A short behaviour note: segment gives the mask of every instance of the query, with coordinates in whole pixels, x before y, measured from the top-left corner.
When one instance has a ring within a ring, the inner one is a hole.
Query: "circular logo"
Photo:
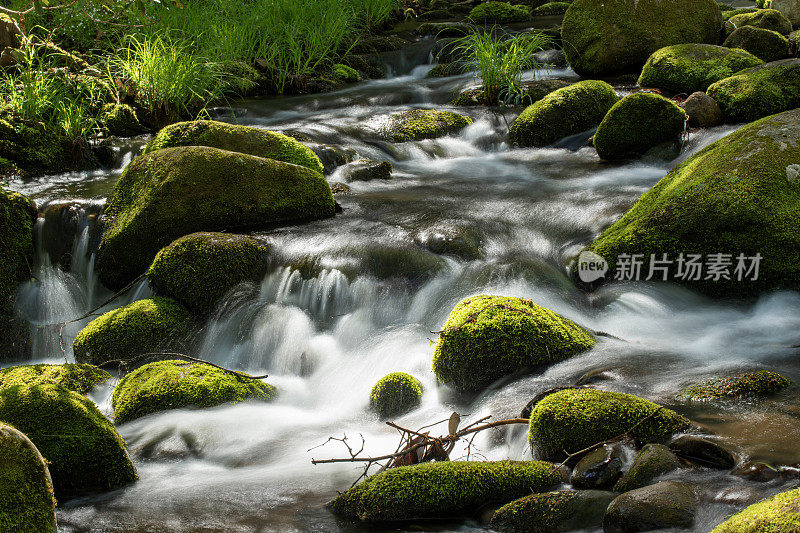
[[[607,261],[602,256],[590,251],[582,251],[578,257],[578,275],[580,280],[585,283],[590,283],[602,278],[604,278],[609,268]]]

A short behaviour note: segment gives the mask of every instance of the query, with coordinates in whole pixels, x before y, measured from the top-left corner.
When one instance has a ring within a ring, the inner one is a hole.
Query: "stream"
[[[736,128],[728,126],[691,133],[679,160],[604,164],[584,142],[589,134],[550,149],[511,149],[503,137],[518,110],[460,109],[475,121],[457,136],[393,145],[375,141],[375,133],[392,113],[412,108],[444,108],[458,90],[475,83],[471,74],[427,80],[427,42],[392,59],[392,76],[320,95],[236,102],[235,112],[220,110],[218,118],[290,133],[394,165],[393,179],[350,183],[350,193],[336,195],[344,211],[334,218],[268,232],[277,263],[260,285],[230,296],[200,334],[198,357],[235,369],[264,375],[281,391],[277,401],[164,412],[119,426],[141,477],[136,484],[114,493],[65,503],[57,510],[60,532],[290,532],[365,531],[358,526],[337,521],[323,505],[358,478],[362,469],[352,464],[311,465],[311,459],[348,456],[340,442],[309,450],[345,433],[357,450],[363,436],[367,455],[395,450],[398,435],[368,410],[368,391],[386,373],[403,370],[419,378],[426,387],[422,407],[395,421],[414,428],[460,413],[464,419],[515,417],[532,396],[553,386],[569,385],[589,371],[601,371],[601,388],[644,396],[685,414],[752,459],[786,465],[800,463],[800,399],[792,392],[755,403],[691,406],[674,401],[675,392],[698,379],[742,369],[775,369],[797,382],[800,378],[796,348],[800,326],[800,293],[773,293],[746,304],[712,300],[674,285],[642,282],[609,285],[587,296],[566,277],[568,261],[676,164]],[[431,368],[433,341],[454,305],[466,296],[485,293],[525,297],[589,327],[623,339],[602,338],[593,350],[472,398],[459,397],[436,385]],[[111,294],[97,282],[92,251],[98,240],[95,218],[121,171],[147,140],[136,139],[118,146],[118,169],[47,176],[8,184],[56,214],[38,221],[37,280],[22,287],[18,303],[23,314],[39,326],[69,320],[85,313]],[[792,485],[750,482],[715,470],[673,472],[701,488],[702,502],[692,531],[707,533],[727,515]],[[524,426],[480,434],[470,452],[472,458],[531,459]],[[34,328],[34,350],[36,362],[73,362],[69,345],[86,320],[57,331],[50,327]],[[448,235],[462,236],[461,247],[439,256],[428,249]],[[476,521],[431,525],[433,531],[484,531]],[[113,382],[93,392],[91,398],[109,415]],[[529,72],[527,77],[578,79],[570,69]],[[107,308],[120,306],[152,294],[141,285]],[[66,241],[68,273],[51,257]],[[463,446],[450,456],[466,457]],[[327,180],[343,181],[336,171]]]

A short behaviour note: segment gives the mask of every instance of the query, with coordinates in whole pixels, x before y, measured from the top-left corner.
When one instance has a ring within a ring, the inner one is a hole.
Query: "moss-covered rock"
[[[150,299],[140,300],[131,304],[106,313],[90,322],[76,337],[73,342],[73,351],[77,362],[99,365],[111,361],[123,361],[125,366],[132,368],[147,362],[144,354],[173,350],[180,346],[193,324],[193,320],[189,312],[177,302],[169,298],[156,297]]]
[[[22,433],[10,426],[0,423],[0,531],[19,533],[56,533],[55,501],[51,477],[45,460],[31,441]]]
[[[473,122],[468,116],[446,111],[416,109],[393,115],[382,133],[384,138],[391,142],[405,142],[436,138],[457,132]]]
[[[109,103],[104,106],[101,120],[107,130],[109,135],[116,136],[125,137],[137,135],[142,133],[146,130],[139,121],[133,108],[125,104],[119,104]]]
[[[789,379],[777,373],[764,370],[749,372],[743,372],[727,377],[715,377],[704,380],[684,388],[678,394],[678,399],[693,401],[707,401],[728,398],[743,399],[764,397],[773,395],[789,387],[792,383]]]
[[[423,391],[423,387],[419,380],[408,374],[400,372],[396,372],[387,375],[377,382],[371,391],[369,396],[370,408],[383,419],[402,415],[418,407],[421,403]]]
[[[65,364],[61,365],[47,364],[17,366],[0,369],[0,389],[19,385],[28,386],[43,384],[57,385],[85,395],[97,385],[105,382],[112,378],[109,373],[95,366],[86,364]]]
[[[571,2],[556,1],[546,3],[536,8],[532,12],[532,16],[556,16],[565,14],[567,10],[570,6]]]
[[[736,14],[728,19],[725,23],[725,29],[729,33],[736,29],[747,26],[769,30],[777,32],[783,35],[788,35],[792,30],[792,23],[779,11],[772,9],[760,9],[753,12]]]
[[[259,282],[267,272],[270,246],[264,242],[251,236],[221,233],[201,232],[181,237],[159,251],[147,272],[147,278],[152,288],[159,294],[171,297],[193,311],[202,314],[211,314],[221,299],[232,289],[243,282]]]
[[[800,487],[789,491],[783,492],[750,506],[734,515],[714,529],[711,533],[789,533],[800,530]]]
[[[159,250],[181,236],[200,231],[234,231],[245,228],[264,228],[330,217],[335,214],[335,204],[329,185],[317,171],[293,164],[209,147],[190,146],[161,149],[136,158],[123,172],[108,201],[105,212],[107,219],[97,258],[97,264],[101,281],[110,288],[119,289],[146,271]]]
[[[607,507],[617,495],[611,492],[591,490],[579,491],[562,490],[553,492],[533,494],[519,499],[505,505],[496,511],[491,520],[491,529],[507,533],[551,533],[590,529],[602,526],[603,518]]]
[[[18,48],[21,46],[24,34],[14,20],[7,13],[0,13],[0,50],[1,50],[7,47],[12,48]]]
[[[276,389],[260,380],[233,373],[204,363],[190,362],[178,360],[169,360],[145,364],[123,378],[114,390],[112,400],[115,422],[121,424],[153,413],[189,407],[203,408],[249,400],[269,401],[276,396]]]
[[[630,467],[617,482],[614,486],[614,492],[623,493],[652,484],[658,477],[680,468],[681,464],[677,458],[668,447],[662,444],[646,444],[636,457]]]
[[[750,13],[755,13],[760,9],[757,7],[752,7],[750,8],[722,9],[722,15],[723,21],[727,22],[731,18],[737,15],[741,14]]]
[[[257,128],[230,124],[216,121],[200,120],[173,124],[164,128],[148,143],[143,152],[145,154],[161,149],[182,146],[204,146],[266,158],[302,166],[323,174],[323,165],[313,151],[296,140],[283,134]]]
[[[779,33],[774,31],[748,26],[744,26],[732,32],[724,42],[725,47],[745,50],[762,60],[768,62],[784,59],[789,56],[790,46],[788,39]]]
[[[529,300],[511,297],[480,295],[462,300],[453,310],[442,329],[433,355],[433,368],[438,380],[460,391],[473,392],[483,389],[498,379],[524,371],[536,366],[559,361],[590,349],[595,345],[593,336],[573,322],[550,310],[537,305]]]
[[[613,87],[603,81],[585,80],[552,92],[525,109],[509,128],[509,140],[516,145],[541,147],[549,145],[565,137],[583,132],[597,126],[618,99]]]
[[[31,386],[19,385],[0,389],[0,419],[10,424],[28,436],[49,463],[56,496],[61,502],[80,496],[114,490],[134,482],[137,478],[134,467],[127,454],[125,443],[110,422],[103,416],[92,402],[80,394],[55,385],[43,384]]]
[[[479,4],[470,11],[468,18],[480,24],[505,24],[513,22],[526,21],[530,16],[530,7],[523,5],[513,5],[507,2],[495,1],[488,1]]]
[[[562,29],[563,48],[573,69],[582,76],[601,76],[622,72],[638,71],[653,52],[667,46],[685,43],[718,44],[722,20],[720,9],[713,0],[609,0],[600,3],[595,0],[575,0],[564,17]]]
[[[44,172],[57,172],[65,170],[70,167],[71,160],[67,156],[67,139],[53,128],[47,126],[43,123],[24,119],[12,112],[7,108],[0,107],[0,177],[12,175],[29,175]]]
[[[430,78],[441,78],[459,75],[464,73],[465,69],[465,64],[458,62],[451,62],[449,63],[440,63],[428,72],[427,77]]]
[[[623,533],[678,528],[688,528],[693,524],[697,506],[697,499],[691,486],[686,484],[672,481],[666,481],[637,489],[624,493],[611,502],[606,512],[603,525],[605,533]]]
[[[596,443],[610,439],[626,432],[643,420],[648,419],[635,428],[631,435],[640,443],[666,443],[673,434],[691,428],[690,421],[671,410],[662,407],[654,403],[632,395],[585,388],[563,390],[546,396],[535,405],[530,415],[529,440],[545,458],[562,458],[565,452],[576,452]]]
[[[369,523],[394,522],[399,521],[465,517],[474,515],[482,505],[507,503],[535,491],[539,492],[551,488],[561,480],[561,475],[553,464],[538,461],[520,462],[505,461],[499,462],[453,462],[428,463],[394,468],[372,476],[344,493],[330,503],[329,507],[337,516]]]
[[[355,83],[361,81],[361,77],[355,69],[347,65],[338,63],[333,66],[332,75],[335,79],[343,83]]]
[[[792,166],[800,163],[800,110],[793,110],[752,123],[705,148],[674,169],[639,199],[621,219],[603,232],[587,249],[607,259],[611,273],[617,270],[620,254],[642,254],[642,272],[649,272],[651,257],[661,259],[665,255],[677,262],[681,254],[700,254],[703,258],[713,254],[731,254],[720,258],[724,261],[730,260],[728,279],[703,270],[700,274],[678,276],[678,270],[673,270],[669,279],[709,294],[731,297],[753,296],[763,291],[781,288],[797,289],[800,274],[800,235],[797,231],[797,221],[800,216],[800,183],[793,179]],[[756,260],[759,264],[757,279],[753,279]]]
[[[742,70],[762,64],[762,60],[747,51],[709,44],[681,44],[662,48],[651,55],[643,68],[638,81],[640,86],[663,89],[676,93],[693,93],[697,91],[705,91],[712,83],[728,77]]]
[[[619,160],[631,156],[642,155],[650,149],[666,142],[678,140],[685,127],[686,115],[685,111],[673,102],[659,95],[640,91],[624,98],[611,108],[600,124],[594,137],[594,146],[602,160]]]

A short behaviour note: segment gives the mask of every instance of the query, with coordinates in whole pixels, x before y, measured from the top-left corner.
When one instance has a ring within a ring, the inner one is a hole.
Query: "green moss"
[[[385,129],[383,136],[391,142],[405,142],[436,138],[457,132],[473,122],[468,116],[446,111],[416,109],[392,115],[389,125]]]
[[[276,397],[276,389],[260,380],[239,376],[207,364],[177,360],[169,360],[146,364],[123,378],[113,392],[112,403],[116,423],[121,424],[153,413],[189,407],[207,408],[227,403],[234,403],[250,400],[268,401]]]
[[[532,13],[535,16],[556,16],[565,14],[567,10],[570,6],[571,2],[556,1],[554,2],[549,2],[534,9]]]
[[[768,62],[780,60],[788,57],[790,47],[789,40],[778,32],[749,26],[744,26],[731,33],[724,43],[724,46],[732,48],[739,48],[747,51],[762,60]]]
[[[199,231],[235,231],[239,229],[266,228],[329,217],[335,214],[335,203],[329,186],[320,173],[307,168],[269,159],[202,146],[161,149],[139,157],[129,164],[118,181],[108,201],[105,212],[108,219],[97,257],[100,280],[110,288],[119,289],[146,271],[158,251],[179,237]]]
[[[536,404],[531,412],[529,430],[529,441],[547,458],[562,458],[565,452],[576,452],[596,443],[610,439],[624,433],[659,409],[659,405],[632,395],[586,388],[564,390],[548,395]],[[665,443],[676,433],[687,430],[691,427],[690,421],[669,409],[663,408],[656,414],[641,424],[631,434],[640,443]]]
[[[173,349],[187,336],[194,321],[187,310],[170,298],[156,297],[150,299],[140,300],[128,305],[106,313],[90,322],[85,328],[80,331],[73,342],[73,351],[77,362],[99,365],[111,361],[125,361],[134,368],[146,361],[136,359],[144,354]]]
[[[361,81],[361,77],[357,71],[353,68],[343,64],[335,64],[333,67],[333,76],[335,79],[344,83],[355,83]]]
[[[787,167],[800,163],[800,110],[793,110],[752,123],[705,148],[674,169],[639,199],[621,219],[603,232],[588,249],[604,257],[609,263],[611,272],[615,272],[619,254],[643,254],[642,273],[648,272],[651,255],[661,259],[663,253],[676,262],[680,254],[732,254],[729,279],[680,279],[674,280],[706,293],[734,297],[757,295],[762,291],[783,288],[797,290],[800,277],[800,237],[795,229],[800,214],[800,183],[788,180]],[[742,271],[741,282],[735,272],[739,253],[749,257],[762,256],[757,281]]]
[[[521,462],[503,461],[499,462],[436,462],[393,468],[372,476],[344,493],[330,503],[329,507],[337,516],[373,523],[471,516],[484,504],[505,503],[535,491],[545,490],[560,482],[561,476],[553,464],[537,461]]]
[[[75,497],[114,490],[134,482],[137,478],[134,467],[127,454],[125,444],[111,423],[103,416],[92,402],[80,394],[54,385],[44,384],[31,386],[14,386],[0,389],[0,419],[12,425],[27,435],[44,457],[48,460],[57,498],[63,502]]]
[[[594,338],[578,325],[552,311],[520,298],[480,295],[465,299],[454,308],[442,329],[433,357],[433,370],[440,381],[460,391],[479,391],[499,379],[540,365],[559,361],[590,349],[594,346]]]
[[[683,44],[665,47],[653,53],[647,61],[637,82],[643,87],[654,87],[677,93],[691,94],[698,91],[705,91],[712,83],[728,77],[742,70],[762,64],[761,60],[747,51],[707,44]]]
[[[143,154],[166,148],[182,146],[204,146],[261,157],[298,165],[323,173],[323,166],[319,159],[310,149],[291,137],[271,131],[214,121],[200,120],[173,124],[162,129],[145,147]]]
[[[751,372],[745,372],[722,378],[710,378],[686,387],[679,392],[678,398],[685,400],[703,401],[724,398],[755,398],[773,395],[791,386],[791,381],[778,373],[762,370]]]
[[[597,126],[618,99],[613,87],[603,81],[587,80],[554,91],[525,109],[515,121],[509,130],[509,140],[516,145],[543,147],[551,144],[565,137],[583,132]]]
[[[792,23],[779,11],[772,9],[760,9],[753,12],[736,14],[728,19],[725,24],[726,31],[729,33],[738,28],[749,26],[760,28],[777,32],[783,35],[788,35],[792,30]]]
[[[46,462],[31,441],[22,432],[0,422],[0,531],[19,533],[56,533],[55,500],[52,483]]]
[[[73,158],[68,157],[68,142],[66,138],[52,127],[48,127],[42,122],[37,122],[23,119],[0,105],[0,154],[13,165],[6,165],[7,172],[16,171],[24,175],[36,174],[43,172],[59,172],[67,169],[76,162]]]
[[[566,490],[534,494],[519,499],[505,505],[496,511],[491,520],[491,528],[500,532],[527,533],[553,533],[588,529],[601,526],[606,509],[616,495],[612,492],[589,490],[579,492]]]
[[[505,24],[514,22],[525,21],[530,17],[530,10],[527,6],[521,5],[512,5],[506,2],[494,1],[489,1],[478,4],[470,11],[468,18],[478,23],[485,24]]]
[[[563,48],[573,69],[582,76],[599,76],[622,72],[638,71],[652,53],[666,46],[684,43],[718,43],[722,20],[720,9],[713,0],[674,0],[667,2],[660,0],[575,0],[565,15],[562,28]]]
[[[757,12],[760,8],[747,8],[727,9],[723,9],[722,14],[723,21],[727,21],[731,18],[735,16],[740,14],[753,13]]]
[[[147,277],[151,286],[157,293],[173,298],[191,310],[203,314],[211,314],[221,299],[234,287],[246,281],[259,282],[267,271],[269,247],[266,243],[253,237],[242,235],[218,233],[195,233],[178,239],[158,252],[147,273]]]
[[[787,533],[800,530],[800,488],[778,494],[753,505],[734,515],[714,529],[711,533]]]
[[[670,449],[662,444],[647,444],[641,450],[628,470],[619,480],[614,487],[614,491],[622,493],[652,484],[656,478],[681,467],[680,462]]]
[[[65,364],[61,365],[45,364],[18,366],[0,369],[0,388],[10,387],[18,385],[30,386],[42,384],[48,384],[57,385],[85,395],[97,385],[105,382],[112,378],[109,373],[92,365],[84,364]]]
[[[687,117],[686,112],[673,102],[653,93],[639,92],[626,97],[621,100],[612,107],[600,124],[594,137],[594,145],[602,160],[619,160],[634,155],[643,155],[647,150],[669,141],[677,141],[684,130],[685,122]]]
[[[402,415],[418,407],[421,403],[423,388],[419,380],[408,374],[400,372],[396,372],[387,375],[377,382],[370,392],[370,408],[376,412],[381,418],[388,418]]]
[[[102,121],[108,131],[109,135],[126,137],[136,135],[144,132],[145,130],[139,121],[134,110],[129,105],[109,103],[103,107]]]

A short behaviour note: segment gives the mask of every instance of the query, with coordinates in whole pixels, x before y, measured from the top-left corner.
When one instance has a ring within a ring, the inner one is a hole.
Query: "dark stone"
[[[343,177],[346,182],[359,181],[369,181],[377,179],[391,179],[392,165],[389,161],[378,162],[373,160],[362,159],[346,165],[342,170]]]
[[[679,457],[701,466],[718,469],[731,469],[736,465],[737,461],[735,457],[730,451],[718,444],[710,440],[690,435],[682,435],[669,444],[669,448]]]
[[[670,528],[688,528],[693,524],[697,506],[697,500],[691,485],[672,481],[665,481],[657,484],[637,489],[624,493],[611,502],[605,514],[603,525],[605,533],[632,533]]]
[[[574,468],[571,477],[571,482],[574,487],[586,489],[609,489],[614,485],[622,474],[623,458],[623,452],[620,446],[604,445],[584,456]]]
[[[625,492],[649,485],[658,477],[681,467],[678,459],[666,446],[659,444],[647,444],[641,450],[628,470],[619,480],[614,487],[615,492]]]
[[[681,105],[686,112],[689,118],[689,125],[693,127],[703,128],[707,128],[720,125],[725,121],[721,110],[716,101],[705,93],[699,91],[690,95]]]
[[[548,533],[572,531],[600,527],[606,510],[609,504],[616,496],[613,492],[591,490],[581,491],[564,490],[530,495],[505,505],[496,511],[490,523],[491,528],[502,532],[519,533]]]

